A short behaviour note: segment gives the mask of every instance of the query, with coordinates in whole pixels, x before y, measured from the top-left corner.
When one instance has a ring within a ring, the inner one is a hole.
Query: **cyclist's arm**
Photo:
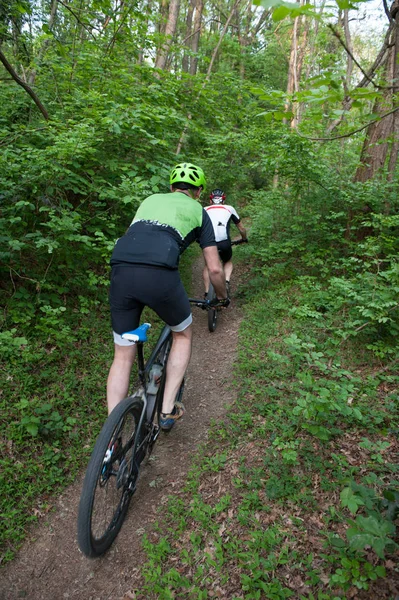
[[[241,236],[243,240],[247,240],[247,235],[246,230],[240,221],[236,225],[241,234]]]
[[[227,293],[225,280],[223,268],[220,262],[218,251],[216,246],[211,246],[203,248],[203,254],[205,261],[209,274],[210,280],[213,285],[218,299],[223,299],[227,298]]]

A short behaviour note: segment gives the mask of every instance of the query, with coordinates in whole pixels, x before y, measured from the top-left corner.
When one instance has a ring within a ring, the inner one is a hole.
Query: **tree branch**
[[[42,114],[46,120],[49,120],[49,115],[46,109],[36,94],[29,85],[20,78],[1,50],[0,51],[0,60],[15,82],[23,88],[31,97]]]
[[[386,51],[392,44],[389,43],[390,36],[395,23],[391,23],[386,33],[383,45],[376,58],[373,64],[370,68],[368,72],[368,76],[365,76],[361,82],[356,86],[357,88],[364,87],[369,79],[375,72],[382,62],[383,62]]]
[[[331,30],[333,34],[338,40],[345,50],[349,56],[359,69],[367,80],[377,89],[381,89],[382,86],[380,86],[374,82],[371,78],[363,69],[351,51],[343,40],[339,32],[335,28],[331,23],[326,26]]]
[[[72,14],[76,20],[92,37],[95,41],[97,39],[92,33],[88,27],[83,23],[75,12],[66,4],[61,0],[59,0],[57,1]]]
[[[388,19],[390,23],[393,23],[393,19],[391,15],[390,11],[387,4],[387,0],[383,0],[383,2],[384,10]]]
[[[318,138],[308,137],[301,134],[297,131],[296,133],[301,137],[308,140],[313,141],[331,141],[346,138],[351,136],[367,128],[371,125],[398,111],[399,110],[399,106],[383,114],[377,118],[369,122],[365,125],[349,133],[333,137],[327,138],[326,137]]]
[[[386,54],[387,51],[393,44],[389,42],[391,33],[395,24],[393,22],[389,27],[385,36],[384,42],[382,47],[379,52],[373,64],[370,68],[367,75],[356,85],[355,89],[359,89],[367,86],[369,81],[371,77],[375,72],[383,63],[386,59],[387,55]],[[343,115],[334,121],[328,128],[328,133],[331,133],[342,121],[345,115]],[[349,111],[353,102],[353,98],[347,95],[344,99],[344,107],[345,111]],[[386,87],[385,89],[394,89],[392,88]]]

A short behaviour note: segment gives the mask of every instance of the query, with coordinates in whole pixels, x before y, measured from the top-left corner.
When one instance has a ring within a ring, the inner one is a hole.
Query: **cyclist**
[[[219,255],[224,267],[224,270],[228,295],[230,291],[230,278],[233,270],[232,255],[232,250],[230,236],[230,228],[231,220],[237,227],[243,240],[247,242],[247,237],[246,230],[242,224],[239,216],[233,206],[225,204],[225,194],[223,190],[219,189],[214,189],[210,194],[210,205],[204,208],[210,217],[214,230]],[[209,285],[209,273],[206,265],[203,271],[203,276],[205,288],[205,297],[207,296]]]
[[[183,404],[174,402],[191,356],[192,320],[190,305],[178,272],[179,255],[194,241],[199,242],[218,299],[224,307],[228,305],[227,293],[222,266],[220,264],[212,224],[208,214],[197,201],[206,184],[205,176],[201,168],[189,163],[180,163],[173,168],[170,175],[170,193],[151,195],[142,202],[126,234],[117,240],[111,258],[110,308],[115,348],[114,358],[107,381],[107,400],[109,413],[128,393],[131,369],[136,355],[136,348],[132,342],[122,339],[121,334],[138,327],[143,306],[149,306],[171,327],[173,339],[167,366],[167,373],[160,424],[162,429],[169,430],[184,413]]]

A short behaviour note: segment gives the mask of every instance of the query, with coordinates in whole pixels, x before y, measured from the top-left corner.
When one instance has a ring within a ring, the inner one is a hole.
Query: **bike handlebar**
[[[218,300],[215,304],[210,304],[212,303],[208,300],[198,299],[193,298],[189,298],[189,302],[194,305],[201,308],[206,310],[210,310],[221,307],[225,307],[226,306],[225,301],[229,299]]]
[[[239,240],[235,240],[231,242],[231,246],[235,245],[239,245],[244,243],[248,243],[248,239],[241,239]]]
[[[209,305],[209,301],[207,300],[202,299],[188,298],[189,302],[198,306],[204,306]]]

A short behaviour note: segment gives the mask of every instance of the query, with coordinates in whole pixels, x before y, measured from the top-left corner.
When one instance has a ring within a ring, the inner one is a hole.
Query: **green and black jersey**
[[[207,213],[197,201],[180,192],[174,192],[165,194],[154,194],[145,199],[137,211],[132,223],[125,235],[118,239],[111,258],[111,265],[130,264],[140,264],[173,269],[177,269],[180,255],[192,242],[197,241],[202,248],[216,245],[212,223]]]

